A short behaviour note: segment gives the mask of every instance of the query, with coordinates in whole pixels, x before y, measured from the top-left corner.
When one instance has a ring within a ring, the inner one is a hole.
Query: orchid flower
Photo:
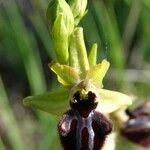
[[[110,64],[105,58],[101,63],[97,63],[97,43],[93,44],[93,45],[88,56],[84,40],[83,29],[82,27],[78,27],[78,23],[87,12],[86,8],[87,0],[83,0],[81,3],[81,0],[52,0],[49,5],[47,12],[47,16],[49,24],[51,28],[51,32],[54,43],[56,56],[58,58],[52,62],[48,65],[51,70],[56,74],[58,82],[62,85],[62,89],[59,91],[52,91],[39,95],[26,97],[23,102],[25,106],[29,106],[33,108],[47,112],[56,115],[62,115],[69,107],[69,102],[75,95],[75,93],[79,93],[81,99],[87,100],[90,92],[94,93],[94,97],[96,97],[96,104],[98,104],[96,111],[107,115],[123,108],[127,107],[132,104],[132,99],[128,96],[119,92],[108,90],[103,88],[103,80],[109,68]]]

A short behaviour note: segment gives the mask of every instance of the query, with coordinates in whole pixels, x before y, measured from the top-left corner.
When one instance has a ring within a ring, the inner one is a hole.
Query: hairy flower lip
[[[138,131],[136,132],[140,131],[139,132],[143,130],[145,130],[145,132],[150,132],[150,116],[149,118],[145,117],[139,117],[141,118],[134,119],[130,119],[127,124],[125,124],[124,123],[123,128],[126,128],[126,132],[131,132]]]
[[[121,134],[129,140],[144,147],[150,148],[150,113],[149,115],[150,110],[147,108],[150,108],[150,103],[144,103],[142,104],[136,108],[135,108],[131,111],[128,110],[126,111],[129,116],[129,120],[123,124],[123,125],[120,132],[121,132]]]

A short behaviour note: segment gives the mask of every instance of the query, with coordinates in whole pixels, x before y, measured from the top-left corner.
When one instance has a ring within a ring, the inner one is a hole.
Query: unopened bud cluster
[[[64,64],[68,64],[69,58],[69,49],[70,37],[77,25],[86,12],[87,0],[67,0],[69,1],[63,0],[52,0],[49,5],[47,12],[47,16],[49,24],[51,27],[51,31],[57,57],[57,61],[60,63]]]

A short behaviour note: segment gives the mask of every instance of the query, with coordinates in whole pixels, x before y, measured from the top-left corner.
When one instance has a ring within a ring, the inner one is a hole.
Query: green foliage
[[[7,95],[3,84],[0,76],[0,112],[1,118],[3,122],[0,122],[4,125],[7,132],[8,139],[10,140],[11,144],[13,150],[17,150],[24,149],[22,148],[26,145],[23,145],[23,143],[21,139],[22,139],[21,137],[21,133],[19,129],[14,115],[13,114],[12,110],[8,101]],[[1,141],[2,145],[1,143],[2,147],[1,145],[2,149],[4,146],[2,142]]]

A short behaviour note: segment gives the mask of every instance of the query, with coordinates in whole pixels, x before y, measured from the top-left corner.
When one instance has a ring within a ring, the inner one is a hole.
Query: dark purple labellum
[[[144,116],[146,116],[150,117],[150,102],[146,102],[148,103],[145,103],[141,105],[134,109],[135,110],[129,111],[127,108],[126,112],[128,116],[129,114],[130,118],[136,118]]]
[[[58,125],[58,129],[61,141],[62,144],[65,150],[100,150],[104,143],[107,135],[112,131],[112,123],[102,114],[94,110],[97,106],[97,102],[95,102],[96,97],[94,93],[90,92],[88,93],[88,97],[86,100],[80,99],[80,93],[78,92],[76,93],[75,93],[73,98],[70,102],[71,109],[64,114],[61,120]]]
[[[121,134],[125,137],[131,141],[144,147],[150,147],[150,109],[149,107],[150,105],[147,103],[138,107],[132,111],[127,110],[127,114],[128,114],[130,118],[129,119],[123,126],[121,130]]]

